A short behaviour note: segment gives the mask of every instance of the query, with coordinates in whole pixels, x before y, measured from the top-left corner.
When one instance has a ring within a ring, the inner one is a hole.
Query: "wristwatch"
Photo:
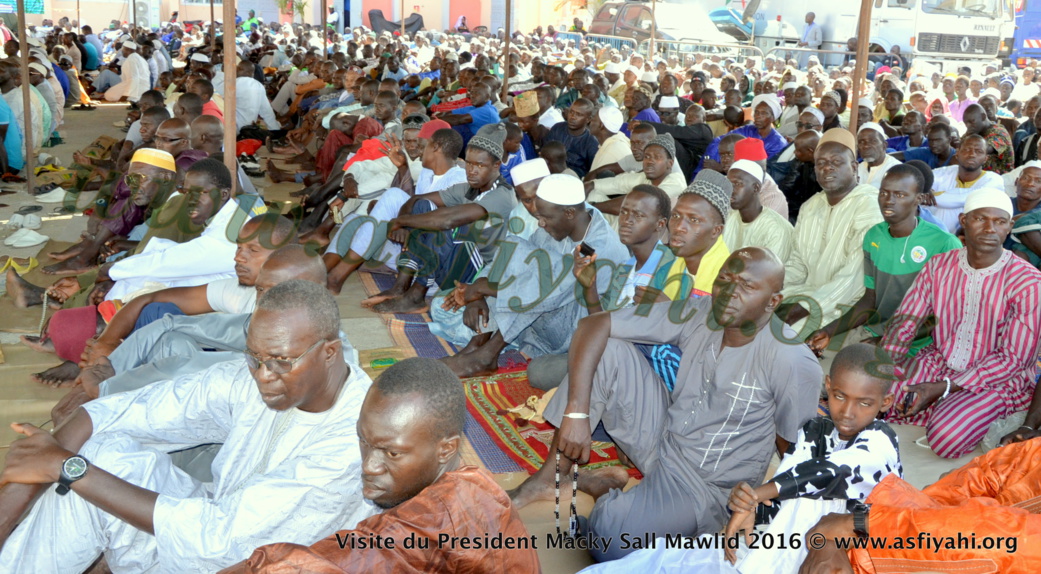
[[[62,464],[60,477],[56,489],[56,493],[60,495],[65,495],[70,491],[72,483],[82,478],[87,472],[90,466],[89,460],[79,455],[74,455],[64,460]]]
[[[868,519],[871,506],[857,500],[852,507],[851,512],[854,524],[854,533],[860,537],[868,537]]]

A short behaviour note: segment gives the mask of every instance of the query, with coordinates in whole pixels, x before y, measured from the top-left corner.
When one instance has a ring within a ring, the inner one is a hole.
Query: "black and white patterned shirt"
[[[799,432],[798,440],[791,444],[780,464],[772,481],[778,484],[779,493],[772,506],[759,505],[756,524],[770,522],[784,500],[802,498],[863,501],[886,475],[893,473],[902,476],[897,435],[884,421],[875,420],[849,441],[841,440],[831,418],[817,417],[807,422]]]

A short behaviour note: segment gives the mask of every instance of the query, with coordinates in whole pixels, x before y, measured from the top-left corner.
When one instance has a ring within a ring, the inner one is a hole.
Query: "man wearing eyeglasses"
[[[84,404],[54,435],[30,425],[16,425],[25,438],[13,443],[0,478],[0,570],[7,572],[82,572],[103,553],[113,572],[157,570],[176,572],[216,571],[246,558],[258,544],[281,542],[309,544],[335,530],[353,526],[377,510],[362,497],[361,464],[356,428],[361,405],[370,384],[369,376],[345,360],[338,335],[340,318],[336,302],[323,286],[295,279],[272,288],[261,298],[249,328],[244,358],[215,365],[206,371]],[[214,482],[204,485],[173,466],[168,451],[213,442],[225,444],[213,464]],[[43,489],[40,499],[15,530],[15,524]]]

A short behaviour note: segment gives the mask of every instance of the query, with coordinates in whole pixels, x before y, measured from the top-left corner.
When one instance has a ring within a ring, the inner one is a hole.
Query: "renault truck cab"
[[[1013,0],[874,0],[871,13],[870,52],[888,52],[894,46],[899,46],[904,56],[910,59],[919,58],[934,62],[953,61],[981,61],[997,59],[1010,50],[1012,34],[1015,25]],[[806,14],[814,11],[817,23],[823,28],[824,43],[821,50],[845,50],[847,40],[857,35],[860,3],[847,1],[830,3],[824,8],[817,0],[749,0],[743,14],[755,33],[754,43],[765,51],[780,45],[792,47],[801,39]],[[844,56],[821,54],[821,60],[827,65],[836,65]]]

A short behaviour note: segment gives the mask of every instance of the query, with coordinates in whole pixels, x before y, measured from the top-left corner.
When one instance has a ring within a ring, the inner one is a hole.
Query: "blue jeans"
[[[185,315],[176,304],[165,302],[159,303],[151,303],[145,306],[141,311],[134,327],[134,331],[142,328],[157,320],[161,319],[167,315]]]

